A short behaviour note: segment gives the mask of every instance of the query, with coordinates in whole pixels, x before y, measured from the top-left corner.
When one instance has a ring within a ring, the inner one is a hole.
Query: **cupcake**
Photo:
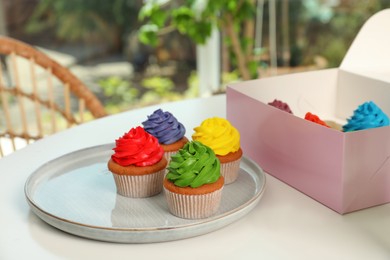
[[[275,99],[274,100],[274,101],[268,103],[268,104],[288,113],[293,114],[288,104],[279,100]]]
[[[329,127],[336,130],[341,131],[342,131],[342,125],[334,121],[330,120],[324,120],[325,124]]]
[[[186,130],[184,126],[169,112],[163,112],[160,108],[151,114],[146,121],[142,122],[144,129],[150,134],[157,138],[164,151],[164,155],[168,162],[169,162],[171,156],[184,146],[189,140],[185,137]]]
[[[223,118],[213,117],[203,121],[200,126],[194,128],[195,132],[192,137],[193,139],[202,143],[212,149],[221,163],[221,173],[225,180],[225,184],[229,184],[234,182],[237,179],[240,167],[240,163],[243,153],[240,147],[240,135],[237,129],[231,125],[229,121]]]
[[[330,128],[326,123],[326,122],[322,120],[316,115],[309,112],[307,112],[304,119],[321,125],[326,127]]]
[[[389,125],[389,118],[374,102],[370,101],[362,104],[354,111],[352,116],[347,120],[347,124],[343,125],[343,131],[346,132],[361,130],[380,127]]]
[[[162,191],[162,185],[167,161],[163,156],[164,152],[162,148],[155,137],[146,132],[142,127],[137,127],[132,129],[116,140],[116,147],[112,149],[115,150],[108,163],[108,169],[112,172],[117,189],[117,193],[123,196],[135,198],[138,198],[154,196]]]
[[[213,215],[218,211],[221,201],[224,179],[220,173],[220,163],[212,149],[196,141],[192,141],[185,144],[186,145],[174,155],[172,155],[171,160],[168,166],[168,172],[163,182],[164,192],[167,202],[169,210],[172,214],[180,218],[193,219],[207,218]]]

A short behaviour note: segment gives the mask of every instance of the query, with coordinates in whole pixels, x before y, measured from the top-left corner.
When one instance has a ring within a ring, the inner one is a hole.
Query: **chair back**
[[[102,117],[106,115],[105,109],[94,93],[88,88],[67,68],[61,65],[40,50],[28,44],[12,38],[0,36],[0,158],[5,155],[27,145],[32,142],[46,136],[89,120]]]

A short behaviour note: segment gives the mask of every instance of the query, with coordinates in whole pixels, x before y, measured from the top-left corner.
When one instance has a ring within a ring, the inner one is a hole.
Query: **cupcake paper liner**
[[[164,152],[164,156],[168,163],[167,166],[168,168],[170,160],[172,155],[176,154],[179,151],[177,150],[175,151],[166,151]],[[165,169],[165,174],[169,173],[168,172],[168,170],[166,167]]]
[[[153,196],[159,194],[162,190],[162,185],[165,172],[165,167],[164,169],[154,173],[142,175],[123,175],[113,174],[113,175],[117,189],[117,193],[123,196],[128,197],[137,198],[141,198]]]
[[[172,155],[176,154],[178,151],[178,150],[174,151],[166,151],[164,152],[164,156],[168,163],[167,165],[169,165],[170,160]]]
[[[215,214],[218,210],[220,205],[222,194],[223,186],[220,189],[210,193],[198,195],[192,195],[180,194],[172,192],[164,188],[164,191],[170,212],[174,215],[181,218],[190,219],[197,219],[206,218],[211,216]]]
[[[225,184],[229,184],[234,182],[237,179],[240,167],[240,164],[241,158],[238,159],[234,161],[225,163],[221,163],[221,174],[225,179]]]

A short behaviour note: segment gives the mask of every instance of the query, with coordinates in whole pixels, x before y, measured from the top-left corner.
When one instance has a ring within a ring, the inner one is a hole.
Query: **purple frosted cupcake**
[[[184,136],[186,132],[184,125],[177,120],[170,112],[163,112],[160,108],[151,114],[146,121],[142,122],[144,129],[150,134],[156,137],[164,150],[164,155],[168,162],[170,161],[171,155],[175,154],[179,150],[188,142],[188,139]]]
[[[274,101],[268,103],[268,105],[274,106],[275,107],[283,111],[287,112],[291,114],[293,114],[290,108],[287,103],[281,101],[276,99],[274,99]]]

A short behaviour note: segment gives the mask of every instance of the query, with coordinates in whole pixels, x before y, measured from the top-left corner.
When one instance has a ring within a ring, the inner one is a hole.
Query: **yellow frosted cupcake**
[[[240,163],[243,153],[240,144],[240,135],[237,129],[231,125],[229,121],[223,118],[213,117],[214,118],[209,118],[203,121],[200,126],[194,128],[195,133],[192,135],[192,139],[198,141],[211,148],[221,162],[221,174],[225,180],[225,184],[229,184],[234,182],[237,179],[240,167]]]

